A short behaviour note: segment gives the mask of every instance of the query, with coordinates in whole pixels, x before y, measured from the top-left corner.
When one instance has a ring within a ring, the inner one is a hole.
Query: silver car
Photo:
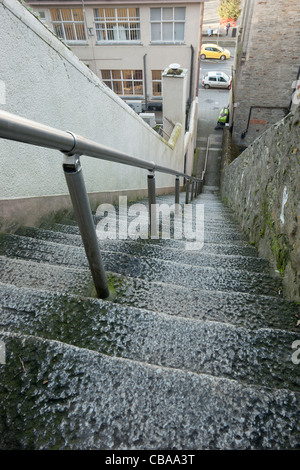
[[[219,88],[224,88],[229,89],[231,88],[232,78],[233,77],[229,76],[223,72],[218,72],[210,71],[212,72],[207,72],[204,76],[202,82],[202,86],[205,88],[212,88],[210,87]]]

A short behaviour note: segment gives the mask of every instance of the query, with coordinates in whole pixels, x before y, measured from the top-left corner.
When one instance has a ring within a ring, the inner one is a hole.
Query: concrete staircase
[[[299,306],[282,298],[280,280],[273,277],[268,265],[247,242],[227,208],[222,205],[217,192],[206,190],[192,204],[204,203],[205,223],[205,244],[201,251],[186,251],[184,240],[104,240],[100,242],[112,298],[96,300],[86,258],[76,223],[70,220],[45,224],[38,228],[24,227],[14,234],[1,234],[1,274],[0,339],[5,346],[6,364],[1,365],[0,449],[176,449],[300,449],[299,397],[299,366],[292,359],[294,342],[300,338],[296,328]],[[157,202],[173,204],[173,196],[163,196]]]

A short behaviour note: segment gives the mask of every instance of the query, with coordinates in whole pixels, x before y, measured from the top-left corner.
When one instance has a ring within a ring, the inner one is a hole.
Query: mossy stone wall
[[[257,139],[237,158],[231,163],[225,162],[222,172],[221,185],[221,192],[224,202],[232,208],[244,231],[248,235],[250,243],[257,247],[261,255],[268,258],[274,271],[277,275],[282,276],[287,296],[293,300],[300,301],[300,106],[295,111],[266,131],[262,136]]]

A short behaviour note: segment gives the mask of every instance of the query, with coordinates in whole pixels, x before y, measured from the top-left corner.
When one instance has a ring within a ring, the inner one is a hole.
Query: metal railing
[[[63,168],[74,211],[78,224],[98,297],[106,299],[109,295],[109,290],[101,255],[93,218],[82,173],[80,161],[80,156],[83,155],[144,169],[149,171],[148,181],[149,216],[151,233],[155,232],[156,215],[152,209],[156,202],[155,172],[160,172],[176,176],[175,183],[175,204],[179,204],[179,197],[180,189],[179,178],[183,177],[186,181],[186,203],[193,199],[202,191],[202,180],[188,174],[143,160],[87,139],[70,131],[62,131],[4,111],[0,111],[0,137],[6,139],[57,150],[63,153]],[[190,183],[192,187],[190,192]]]

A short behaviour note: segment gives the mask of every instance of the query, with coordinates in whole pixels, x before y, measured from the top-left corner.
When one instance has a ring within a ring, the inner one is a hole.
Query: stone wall
[[[287,296],[294,300],[300,301],[300,153],[300,105],[296,110],[267,130],[261,137],[257,139],[237,158],[232,163],[224,165],[221,181],[221,190],[222,198],[233,210],[244,231],[249,236],[249,241],[257,247],[261,255],[269,259],[276,274],[282,276]]]
[[[242,29],[237,45],[233,92],[234,99],[233,132],[233,140],[239,145],[247,146],[252,142],[268,128],[287,114],[290,107],[294,85],[298,75],[300,60],[300,32],[299,25],[300,17],[299,0],[272,0],[268,1],[248,0],[243,5],[243,16],[241,20]],[[244,138],[240,137],[244,134]]]

